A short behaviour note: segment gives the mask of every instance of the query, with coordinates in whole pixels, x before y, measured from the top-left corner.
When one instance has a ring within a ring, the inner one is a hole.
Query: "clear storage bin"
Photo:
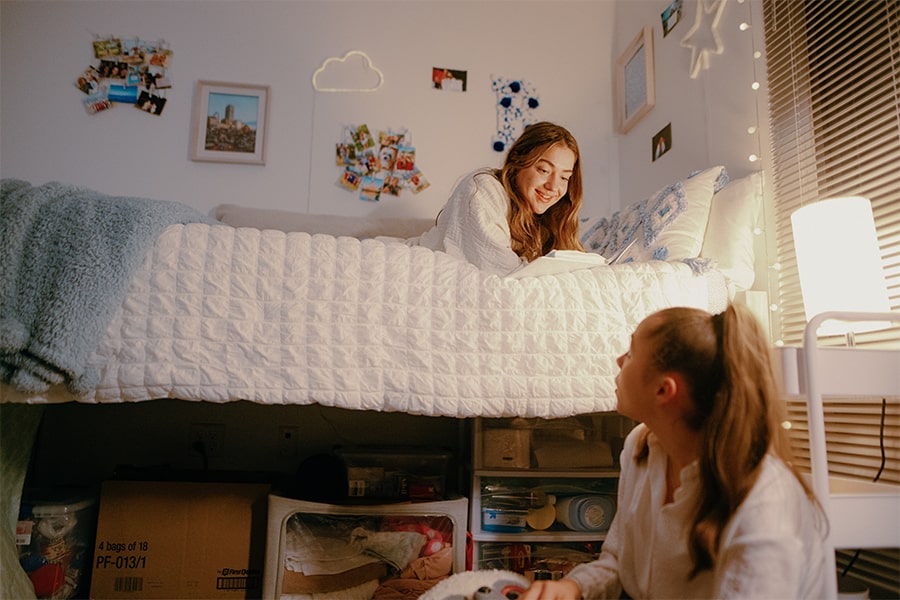
[[[16,540],[21,565],[33,584],[38,599],[62,600],[73,598],[86,598],[88,594],[94,536],[96,525],[96,495],[62,490],[26,491],[22,502],[16,532]]]

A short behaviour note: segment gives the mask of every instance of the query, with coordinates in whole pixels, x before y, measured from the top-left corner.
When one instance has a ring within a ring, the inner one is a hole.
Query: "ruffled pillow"
[[[722,166],[716,166],[693,174],[687,178],[663,187],[648,198],[628,206],[610,216],[597,219],[582,219],[581,226],[582,233],[581,240],[587,251],[599,253],[611,260],[623,252],[618,262],[657,260],[680,260],[699,257],[708,221],[713,196],[728,183],[727,170]]]

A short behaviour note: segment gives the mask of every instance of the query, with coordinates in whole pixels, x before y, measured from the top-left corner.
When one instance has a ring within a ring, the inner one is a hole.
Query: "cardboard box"
[[[91,581],[91,598],[164,599],[217,598],[240,599],[261,597],[265,556],[266,506],[271,485],[256,483],[210,483],[131,481],[107,481],[102,484]]]
[[[515,429],[485,428],[482,434],[482,463],[485,468],[505,468],[526,469],[531,466],[531,431],[527,429]]]

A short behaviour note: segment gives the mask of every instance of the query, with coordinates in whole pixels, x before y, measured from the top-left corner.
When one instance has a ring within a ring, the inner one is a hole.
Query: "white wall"
[[[698,4],[696,0],[684,0],[681,20],[664,38],[660,16],[671,0],[638,0],[617,2],[613,62],[623,52],[644,26],[651,25],[654,31],[656,106],[625,135],[616,134],[621,198],[625,204],[644,198],[662,186],[684,177],[693,171],[720,164],[726,167],[733,180],[762,168],[763,162],[749,162],[751,153],[762,157],[767,140],[765,70],[762,34],[761,0],[726,0],[718,27],[723,49],[721,54],[710,55],[709,70],[702,70],[696,79],[690,78],[692,50],[681,45],[681,41],[693,27]],[[672,124],[672,149],[653,163],[651,154],[651,138],[668,123]],[[764,86],[755,92],[750,86],[757,80]],[[738,29],[742,22],[751,26],[745,32]],[[750,126],[759,126],[753,134],[747,133]],[[755,49],[762,53],[759,58],[753,58]]]
[[[0,1],[0,175],[41,183],[52,179],[86,186],[108,193],[180,200],[205,211],[224,202],[326,214],[431,217],[438,211],[457,176],[474,167],[499,164],[503,157],[489,147],[497,122],[491,76],[521,77],[536,86],[542,103],[534,116],[563,123],[577,136],[583,153],[586,184],[585,214],[600,214],[643,197],[694,170],[722,163],[735,178],[761,166],[747,162],[747,155],[760,152],[760,136],[745,132],[765,114],[748,84],[765,76],[762,61],[752,59],[754,35],[761,48],[761,33],[760,0],[727,0],[719,28],[724,50],[697,79],[689,79],[691,51],[679,44],[694,22],[696,0],[684,0],[682,21],[664,38],[660,17],[670,0],[528,1],[303,1],[62,1]],[[93,35],[166,39],[174,52],[171,71],[174,87],[159,118],[118,103],[113,111],[88,116],[72,82],[90,62]],[[270,125],[265,166],[200,163],[189,160],[192,101],[198,79],[271,85]],[[340,170],[333,166],[334,146],[343,125],[365,122],[374,128],[408,127],[417,150],[417,163],[433,184],[427,191],[368,204],[334,185]],[[613,67],[616,59],[644,25],[653,26],[657,106],[625,136],[614,132]],[[366,51],[384,75],[383,89],[373,93],[316,93],[311,84],[312,73],[327,59],[355,49]],[[429,85],[433,65],[468,70],[469,92],[436,92]],[[671,121],[674,148],[655,163],[651,161],[651,136]],[[760,23],[748,32],[738,31],[739,22]]]
[[[614,2],[467,2],[455,0],[427,2],[337,1],[181,1],[0,2],[1,175],[41,183],[52,179],[82,185],[107,193],[179,200],[205,211],[221,202],[326,214],[433,217],[441,207],[456,177],[473,168],[499,165],[503,156],[490,148],[497,123],[496,98],[490,87],[492,75],[521,78],[534,84],[542,102],[534,117],[563,123],[575,134],[581,146],[590,211],[605,211],[617,195],[616,148],[612,130],[611,53]],[[174,86],[161,116],[152,116],[125,104],[95,115],[86,114],[73,81],[91,62],[93,35],[166,39],[174,53],[170,71]],[[267,161],[265,166],[191,162],[189,155],[192,98],[198,79],[271,85]],[[334,149],[343,124],[367,123],[371,128],[408,127],[417,151],[416,163],[433,185],[426,191],[368,203],[335,186],[340,170],[334,166]],[[384,87],[375,93],[316,94],[311,83],[312,74],[329,57],[340,57],[350,50],[364,50],[384,75]],[[463,94],[431,90],[431,70],[434,66],[468,70],[468,91]]]

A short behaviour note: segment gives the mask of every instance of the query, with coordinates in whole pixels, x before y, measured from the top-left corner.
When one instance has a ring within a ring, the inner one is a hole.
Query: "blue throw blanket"
[[[94,388],[99,375],[85,367],[91,352],[96,348],[123,299],[136,269],[163,230],[171,224],[195,222],[212,223],[216,221],[181,203],[126,197],[112,197],[86,189],[53,182],[37,187],[21,180],[3,179],[0,183],[0,378],[24,392],[41,394],[54,384],[65,383],[72,393],[80,394]]]

